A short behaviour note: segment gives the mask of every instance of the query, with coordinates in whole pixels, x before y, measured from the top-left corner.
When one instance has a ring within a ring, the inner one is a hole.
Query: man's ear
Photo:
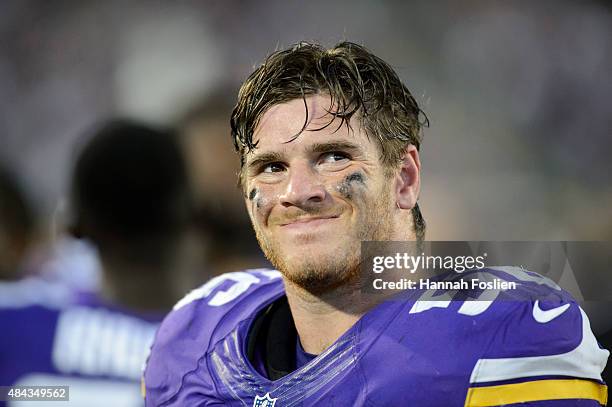
[[[401,161],[399,175],[398,173],[396,184],[396,198],[397,206],[401,209],[411,209],[416,205],[420,189],[420,169],[421,167],[418,149],[414,145],[409,144],[404,151],[403,157]]]

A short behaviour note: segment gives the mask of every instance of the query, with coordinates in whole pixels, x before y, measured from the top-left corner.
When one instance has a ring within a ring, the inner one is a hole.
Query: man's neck
[[[321,295],[315,295],[285,279],[285,288],[289,304],[301,344],[305,352],[318,355],[330,346],[347,331],[368,311],[381,302],[381,297],[364,295],[357,284],[348,284]]]

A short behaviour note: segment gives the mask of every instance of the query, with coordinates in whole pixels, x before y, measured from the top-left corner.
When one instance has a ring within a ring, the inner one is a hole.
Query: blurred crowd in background
[[[612,240],[612,79],[612,5],[604,1],[550,1],[530,2],[472,1],[311,1],[303,3],[276,0],[256,1],[9,1],[0,2],[0,307],[1,331],[15,330],[7,321],[21,320],[23,332],[32,332],[27,322],[39,317],[47,326],[68,326],[68,332],[52,329],[47,334],[59,342],[61,337],[115,335],[114,325],[132,326],[141,339],[124,349],[149,341],[155,324],[181,295],[219,273],[267,265],[255,241],[237,182],[238,160],[230,137],[229,118],[241,82],[268,53],[305,39],[330,46],[344,39],[363,44],[394,67],[429,117],[431,126],[423,132],[421,209],[428,224],[427,240]],[[45,373],[133,381],[139,378],[111,361],[69,358],[71,353],[104,355],[105,341],[93,343],[84,347],[50,349]],[[0,348],[0,378],[18,375],[14,366],[3,362]],[[4,348],[29,342],[21,335],[0,343]],[[55,312],[29,314],[33,305],[54,308]],[[86,314],[102,307],[104,315]]]

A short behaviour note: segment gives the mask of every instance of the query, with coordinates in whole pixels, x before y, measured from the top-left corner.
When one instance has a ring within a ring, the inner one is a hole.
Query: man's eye
[[[284,168],[283,164],[274,162],[276,163],[269,163],[265,165],[261,168],[261,172],[266,173],[280,172],[284,170]]]
[[[341,162],[347,160],[351,159],[350,158],[348,154],[342,152],[334,151],[335,152],[330,152],[326,153],[321,156],[320,161],[322,163],[334,163]]]

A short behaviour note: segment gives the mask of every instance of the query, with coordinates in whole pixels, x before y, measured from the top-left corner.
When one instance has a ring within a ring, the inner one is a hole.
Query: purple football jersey
[[[0,386],[69,386],[69,402],[51,402],[55,406],[143,406],[140,385],[140,381],[145,358],[162,315],[138,315],[104,303],[93,295],[60,297],[57,293],[53,298],[47,291],[56,292],[57,287],[34,279],[0,284],[0,289],[5,295],[0,303]],[[11,402],[0,402],[0,406],[12,406]],[[24,405],[22,401],[14,405]]]
[[[157,334],[145,370],[146,406],[253,406],[257,407],[312,406],[486,406],[509,405],[534,406],[596,406],[604,403],[608,391],[600,376],[610,353],[599,347],[591,331],[587,317],[570,295],[550,280],[519,268],[501,267],[465,273],[471,277],[496,278],[517,283],[517,290],[468,292],[468,296],[481,298],[477,301],[465,301],[466,292],[439,289],[407,291],[373,308],[323,353],[285,376],[273,380],[254,367],[248,356],[249,334],[259,314],[285,296],[280,272],[262,269],[227,274],[217,277],[184,298],[165,319]]]

